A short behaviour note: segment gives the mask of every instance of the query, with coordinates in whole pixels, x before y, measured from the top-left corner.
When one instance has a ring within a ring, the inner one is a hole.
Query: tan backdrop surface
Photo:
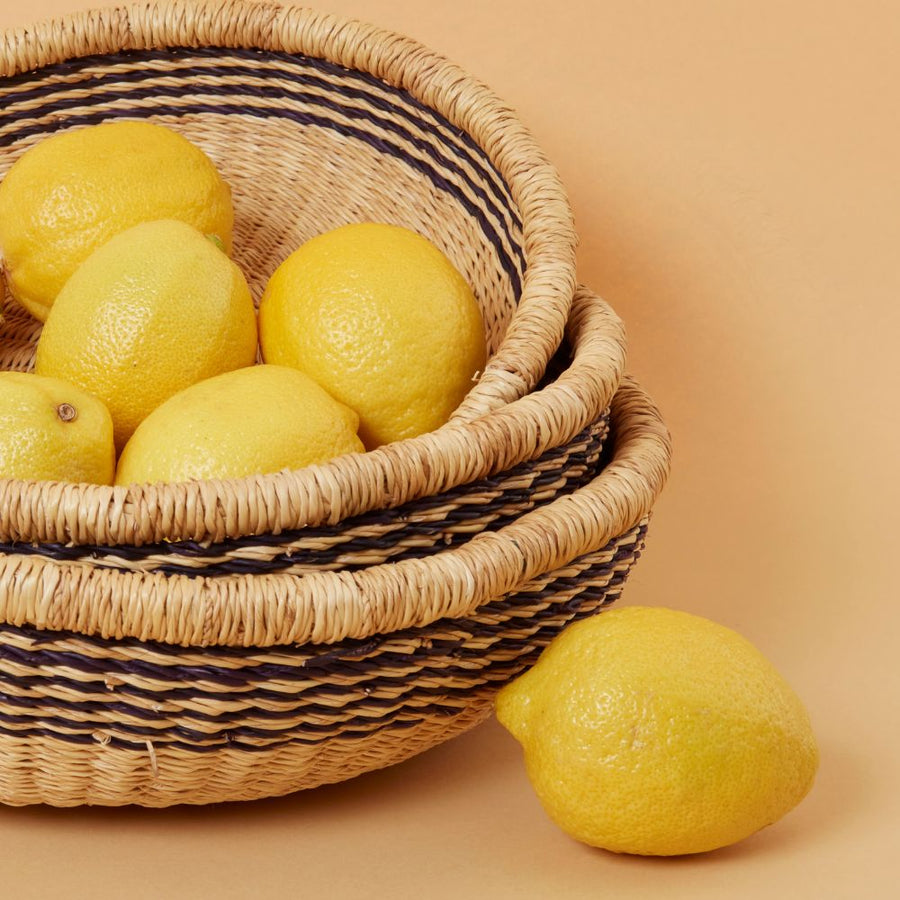
[[[706,615],[743,632],[772,659],[808,704],[823,756],[812,795],[782,822],[732,848],[699,857],[657,861],[617,856],[573,843],[546,818],[528,785],[518,746],[495,722],[399,767],[318,791],[250,805],[169,811],[0,809],[3,898],[36,898],[443,898],[828,898],[893,896],[900,815],[900,683],[897,661],[900,478],[898,472],[900,157],[900,9],[893,3],[715,0],[678,3],[613,0],[438,0],[320,0],[321,7],[407,33],[463,64],[518,109],[558,166],[574,203],[581,238],[580,275],[615,305],[629,328],[631,368],[655,394],[677,441],[674,473],[653,522],[647,552],[629,584],[622,603],[671,606]],[[16,25],[84,6],[85,0],[0,0],[0,26]]]

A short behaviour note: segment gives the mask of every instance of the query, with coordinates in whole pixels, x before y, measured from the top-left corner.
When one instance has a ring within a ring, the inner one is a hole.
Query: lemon
[[[192,479],[233,478],[299,468],[365,449],[357,436],[358,416],[297,369],[269,365],[256,365],[210,378],[179,392],[154,411],[137,429],[119,459],[116,482],[120,484],[187,481]]]
[[[260,306],[260,342],[265,362],[298,367],[360,415],[360,435],[368,449],[433,430],[445,422],[465,396],[485,361],[485,344],[480,310],[468,285],[441,251],[426,239],[405,228],[376,223],[347,225],[313,238],[296,250],[272,275]]]
[[[546,811],[567,833],[586,843],[617,852],[650,855],[670,855],[702,852],[734,843],[784,816],[810,791],[818,763],[818,752],[807,714],[798,697],[759,651],[733,631],[700,617],[662,608],[635,607],[603,613],[569,627],[550,644],[533,668],[500,691],[495,709],[499,720],[523,745],[529,777]]]
[[[174,219],[140,224],[111,238],[85,261],[60,292],[38,340],[35,367],[38,374],[61,378],[88,390],[106,403],[113,418],[117,450],[122,448],[139,423],[162,402],[185,387],[216,374],[253,364],[257,350],[256,316],[249,288],[239,268],[210,240],[190,226]]]
[[[111,484],[115,469],[112,418],[102,402],[88,393],[59,380],[28,373],[0,372],[0,478],[9,478]]]
[[[168,218],[180,219],[205,233],[216,234],[231,251],[233,216],[230,189],[204,152],[177,132],[153,123],[120,121],[66,131],[47,138],[24,153],[10,169],[0,185],[0,250],[11,294],[37,318],[44,321],[55,298],[76,268],[110,237],[140,222]]]

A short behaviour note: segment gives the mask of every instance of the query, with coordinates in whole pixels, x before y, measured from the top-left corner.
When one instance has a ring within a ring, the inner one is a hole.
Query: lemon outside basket
[[[387,766],[453,736],[488,716],[495,690],[524,669],[566,623],[614,601],[641,549],[649,512],[668,471],[668,433],[646,394],[624,375],[622,324],[607,305],[575,282],[572,217],[556,173],[510,110],[461,70],[407,38],[307,10],[262,4],[174,2],[87,13],[1,36],[0,53],[0,178],[23,151],[49,134],[119,117],[150,118],[180,130],[207,151],[233,186],[236,210],[236,255],[257,295],[277,264],[306,237],[348,221],[372,219],[414,227],[441,247],[468,279],[482,307],[492,359],[453,420],[437,432],[300,471],[230,481],[124,488],[0,480],[0,802],[166,806],[274,796]],[[6,298],[0,333],[0,368],[29,370],[40,326]]]

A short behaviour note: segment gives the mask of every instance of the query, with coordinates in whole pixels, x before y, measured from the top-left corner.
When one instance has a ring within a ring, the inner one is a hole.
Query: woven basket
[[[639,387],[626,380],[612,407],[613,449],[610,460],[590,483],[494,532],[483,532],[463,545],[424,559],[376,566],[343,578],[345,572],[303,576],[223,576],[252,583],[274,577],[293,579],[296,593],[281,595],[282,609],[258,597],[257,616],[277,618],[293,605],[292,622],[254,636],[254,647],[244,647],[240,636],[206,647],[35,628],[25,622],[0,626],[0,800],[9,804],[138,804],[152,806],[261,798],[337,781],[408,758],[477,724],[489,714],[495,691],[530,665],[547,642],[571,621],[593,613],[615,600],[641,551],[648,515],[668,472],[669,437],[654,407]],[[139,594],[131,596],[121,619],[122,630],[176,636],[178,610],[147,611],[142,623]],[[227,591],[208,604],[209,585],[222,579],[190,579],[193,598],[226,634],[228,620],[240,612]],[[305,587],[312,582],[314,596],[331,595],[333,617],[320,622],[303,616]],[[352,636],[322,644],[347,630],[340,623],[348,606],[357,612]],[[32,620],[58,602],[50,592],[34,599]],[[191,636],[186,623],[179,636]]]
[[[11,569],[22,556],[53,561],[80,561],[97,568],[203,576],[281,572],[301,575],[320,570],[354,569],[386,561],[425,556],[462,542],[483,529],[496,529],[514,520],[521,513],[580,487],[592,478],[608,431],[608,404],[619,381],[621,363],[621,323],[604,302],[583,288],[576,295],[567,346],[572,356],[561,351],[553,361],[560,369],[544,388],[471,425],[472,431],[486,428],[503,435],[509,446],[532,447],[529,458],[495,475],[388,509],[373,510],[332,525],[285,530],[277,534],[253,532],[224,540],[169,540],[137,545],[23,540],[20,528],[13,539],[3,533],[16,527],[15,504],[3,504],[9,515],[0,517],[0,572],[12,577]],[[12,490],[42,496],[58,489],[77,497],[79,488],[0,481],[0,500]],[[550,428],[549,433],[565,441],[538,454],[531,436],[552,421],[567,423],[563,430]],[[11,307],[5,324],[13,334],[21,314]],[[3,361],[4,326],[0,325],[0,369]],[[583,383],[592,386],[591,390],[578,389]]]
[[[387,221],[416,229],[442,248],[465,276],[481,305],[491,357],[482,376],[448,426],[423,437],[287,478],[243,481],[230,487],[227,498],[194,484],[163,491],[132,491],[126,500],[112,490],[45,489],[37,503],[33,489],[6,487],[8,535],[25,540],[118,544],[235,537],[250,531],[277,532],[328,523],[445,491],[504,470],[534,455],[535,447],[510,447],[496,435],[461,439],[458,425],[525,395],[537,384],[562,338],[575,289],[574,236],[570,209],[557,175],[516,117],[489,91],[457,67],[413,41],[376,28],[303,9],[244,2],[170,2],[91,12],[0,35],[0,179],[22,153],[49,134],[114,118],[149,118],[177,129],[206,150],[234,189],[236,256],[257,298],[277,265],[305,239],[330,227],[357,220]],[[10,324],[3,366],[28,367],[38,325],[18,317]],[[547,433],[539,452],[573,437]]]
[[[147,117],[170,124],[207,149],[235,190],[237,256],[257,294],[275,267],[305,237],[342,222],[374,218],[414,227],[443,248],[472,284],[484,314],[492,359],[452,422],[433,433],[308,469],[229,481],[123,488],[0,480],[0,802],[170,805],[273,796],[398,762],[483,720],[497,687],[524,669],[560,628],[614,600],[641,547],[649,511],[668,471],[668,437],[652,403],[631,381],[622,382],[625,337],[616,314],[585,288],[575,288],[571,215],[557,176],[514,116],[492,94],[451,64],[404,37],[304,10],[245,3],[170,3],[85,14],[3,36],[0,46],[0,177],[28,147],[49,133],[117,117]],[[39,326],[8,301],[0,331],[0,368],[30,369]]]

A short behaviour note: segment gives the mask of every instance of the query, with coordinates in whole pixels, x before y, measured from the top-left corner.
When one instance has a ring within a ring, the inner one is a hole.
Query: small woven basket
[[[481,721],[498,686],[522,671],[560,628],[614,600],[640,551],[649,511],[668,471],[668,436],[649,398],[624,376],[623,325],[605,303],[575,283],[571,213],[555,172],[510,111],[457,67],[404,37],[306,10],[262,4],[173,2],[88,13],[0,36],[0,178],[25,150],[48,134],[118,117],[149,118],[174,126],[208,151],[235,190],[237,257],[258,296],[270,273],[304,238],[347,221],[372,219],[412,226],[443,248],[472,285],[483,311],[491,358],[482,377],[451,422],[436,432],[303,470],[236,480],[125,488],[0,480],[0,802],[169,806],[270,796],[345,778],[404,759]],[[0,334],[0,368],[30,370],[40,326],[6,300]]]

